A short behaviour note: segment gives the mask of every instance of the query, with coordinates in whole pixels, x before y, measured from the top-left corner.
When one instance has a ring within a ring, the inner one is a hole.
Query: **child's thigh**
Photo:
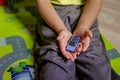
[[[108,59],[106,51],[102,41],[95,39],[97,40],[93,40],[91,43],[91,44],[86,52],[82,53],[78,56],[77,61],[76,59],[77,69],[78,73],[82,75],[84,77],[82,78],[87,78],[89,80],[110,80],[111,76],[111,69],[109,59]]]
[[[40,70],[39,68],[40,72],[39,70],[40,74],[40,80],[74,80],[75,78],[75,63],[69,60],[67,60],[61,56],[60,55],[60,54],[55,51],[53,51],[49,50],[45,53],[39,58],[40,62],[39,66]]]

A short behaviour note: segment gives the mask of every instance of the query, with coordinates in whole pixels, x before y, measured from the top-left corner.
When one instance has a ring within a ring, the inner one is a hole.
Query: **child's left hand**
[[[90,41],[92,37],[92,32],[90,30],[83,28],[79,29],[80,30],[76,29],[73,34],[81,37],[81,38],[80,42],[76,51],[77,51],[79,56],[80,52],[85,52],[89,46],[90,45]]]

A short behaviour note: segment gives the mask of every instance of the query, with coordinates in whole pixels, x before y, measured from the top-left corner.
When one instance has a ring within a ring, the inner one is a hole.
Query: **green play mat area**
[[[33,11],[35,12],[36,10],[34,0],[31,0],[29,3],[29,0],[25,0],[27,1],[22,1],[18,3],[16,2],[12,8],[10,8],[6,6],[0,6],[0,71],[0,80],[13,80],[16,76],[22,80],[34,80],[34,73],[33,60],[31,54],[31,50],[33,46],[34,36],[33,36],[34,31],[34,27],[36,23],[36,16],[33,12]],[[120,75],[120,53],[118,53],[118,52],[110,42],[110,41],[107,40],[105,36],[102,35],[107,49],[108,55],[109,59],[110,57],[111,64],[114,70]],[[20,77],[21,76],[23,77]]]

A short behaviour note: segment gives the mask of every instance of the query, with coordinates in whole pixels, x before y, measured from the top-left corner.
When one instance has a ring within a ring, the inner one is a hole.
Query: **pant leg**
[[[48,51],[47,47],[48,49],[48,46],[46,46],[42,47],[38,53],[39,55],[40,53],[39,59],[38,57],[39,66],[40,74],[39,72],[40,76],[39,74],[40,79],[38,80],[75,80],[75,63],[69,60],[67,60],[64,58],[63,58],[61,54],[59,54],[58,50],[57,52],[57,47],[54,46],[54,45],[50,45],[49,48],[51,46],[51,48],[53,47],[54,49],[53,51],[53,49],[49,49]],[[45,50],[46,48],[47,50]]]
[[[104,44],[99,32],[98,28],[98,24],[99,23],[95,22],[92,27],[91,30],[93,33],[93,39],[92,37],[90,45],[87,51],[83,53],[81,53],[78,57],[76,61],[77,67],[77,72],[76,72],[79,78],[82,78],[84,80],[111,80],[111,69],[109,59],[108,59]]]

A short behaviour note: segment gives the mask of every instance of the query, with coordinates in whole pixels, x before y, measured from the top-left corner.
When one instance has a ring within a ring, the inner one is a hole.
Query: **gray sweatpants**
[[[111,69],[109,59],[107,58],[107,54],[105,48],[105,46],[101,37],[100,34],[98,27],[98,23],[97,20],[96,20],[90,29],[93,33],[93,36],[91,40],[90,45],[86,52],[82,53],[76,57],[78,58],[73,62],[70,60],[65,59],[62,55],[59,49],[58,43],[56,39],[57,35],[44,21],[42,23],[38,24],[36,31],[36,45],[37,43],[40,48],[36,51],[37,56],[36,60],[39,66],[39,78],[41,78],[37,80],[111,80]],[[73,32],[73,31],[76,26],[82,10],[82,7],[78,6],[55,6],[55,8],[64,23],[67,27],[69,31]]]

